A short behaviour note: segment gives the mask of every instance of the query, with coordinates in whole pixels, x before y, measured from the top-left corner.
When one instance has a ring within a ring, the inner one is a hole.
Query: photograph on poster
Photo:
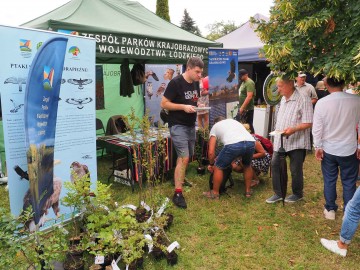
[[[163,94],[170,80],[176,76],[181,75],[182,65],[178,65],[172,64],[164,65],[155,64],[151,65],[145,65],[145,75],[147,79],[145,83],[145,106],[148,111],[152,121],[154,123],[161,121],[160,117],[160,113],[161,109],[160,104]]]
[[[209,49],[209,86],[210,100],[223,99],[230,99],[239,94],[237,92],[239,83],[238,72],[238,51],[231,49]]]

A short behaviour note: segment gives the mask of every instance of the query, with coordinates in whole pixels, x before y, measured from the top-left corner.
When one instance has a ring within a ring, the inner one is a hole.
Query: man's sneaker
[[[189,182],[185,177],[183,185],[185,186],[192,187],[193,186],[191,182]]]
[[[335,218],[336,214],[334,210],[330,210],[329,212],[326,208],[324,208],[324,212],[322,213],[324,213],[324,217],[327,219],[331,220],[335,220]]]
[[[187,205],[182,193],[175,193],[172,200],[175,205],[181,208],[187,209]]]
[[[282,201],[282,198],[276,194],[274,194],[274,195],[266,200],[266,203],[274,203],[280,201]]]
[[[347,253],[347,249],[343,249],[339,248],[337,241],[333,240],[328,240],[323,238],[322,237],[320,241],[323,246],[330,251],[339,255],[345,257]]]
[[[286,198],[285,197],[285,202],[290,203],[294,203],[303,199],[303,197],[300,197],[296,195],[293,194],[291,195]]]

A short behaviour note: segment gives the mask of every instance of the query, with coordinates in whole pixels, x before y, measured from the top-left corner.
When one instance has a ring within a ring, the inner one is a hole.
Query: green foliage
[[[216,40],[232,32],[238,28],[239,26],[236,25],[234,21],[230,21],[226,22],[222,21],[220,22],[216,22],[212,24],[207,25],[207,29],[208,29],[210,33],[206,36],[207,39],[215,41]]]
[[[72,176],[74,180],[75,181],[68,181],[64,183],[65,188],[67,189],[67,193],[65,197],[63,197],[61,201],[63,205],[68,207],[72,207],[75,212],[78,212],[90,204],[90,194],[91,182],[88,174],[82,177],[79,177],[76,173],[72,172]]]
[[[156,15],[165,20],[169,22],[170,22],[169,9],[168,0],[157,0],[156,5]]]
[[[0,263],[0,269],[24,269],[40,267],[40,262],[43,261],[45,269],[51,269],[51,262],[55,260],[62,260],[67,249],[64,232],[59,227],[55,227],[50,236],[47,232],[41,231],[31,233],[23,225],[33,217],[33,213],[30,209],[22,213],[19,217],[15,217],[8,213],[4,208],[0,208],[0,252],[1,256]]]
[[[157,166],[164,167],[167,160],[169,158],[166,153],[166,139],[162,136],[163,127],[159,127],[155,130],[151,128],[152,119],[149,115],[149,111],[146,111],[143,117],[136,117],[134,109],[130,114],[123,119],[129,128],[129,132],[133,142],[136,142],[131,146],[134,154],[133,157],[134,164],[140,168],[139,179],[138,183],[140,188],[139,197],[139,205],[141,201],[145,201],[145,197],[148,193],[149,196],[146,201],[153,209],[156,205],[155,202],[158,195],[153,193],[153,187],[162,182],[163,175],[158,175],[156,169]],[[148,184],[147,187],[149,192],[147,193],[142,192],[143,186],[143,180],[146,180]],[[156,142],[154,141],[153,137],[156,137]],[[140,138],[141,143],[138,142]]]
[[[360,63],[360,29],[359,25],[360,21],[360,2],[357,0],[306,0],[302,1],[294,0],[277,0],[270,11],[270,19],[268,22],[262,21],[258,21],[252,18],[251,21],[258,24],[257,31],[262,41],[266,44],[264,47],[264,53],[270,64],[271,69],[276,72],[282,71],[294,76],[299,71],[307,71],[315,75],[320,74],[326,74],[327,76],[352,82],[360,80],[360,70],[358,66]]]
[[[195,22],[190,16],[186,9],[185,8],[183,18],[180,23],[180,27],[185,30],[191,33],[195,34],[199,36],[201,36],[201,33],[198,27],[195,23]]]

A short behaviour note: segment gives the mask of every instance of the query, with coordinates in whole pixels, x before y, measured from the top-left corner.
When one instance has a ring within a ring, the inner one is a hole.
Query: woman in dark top
[[[323,81],[318,81],[315,88],[317,96],[318,96],[318,99],[320,99],[328,95],[329,93],[326,89]]]

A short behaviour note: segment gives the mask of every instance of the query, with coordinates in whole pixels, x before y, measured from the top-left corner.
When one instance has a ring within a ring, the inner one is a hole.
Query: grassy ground
[[[177,240],[181,246],[178,264],[172,267],[166,265],[166,260],[156,261],[146,257],[144,269],[283,269],[359,269],[360,253],[360,232],[356,235],[346,258],[334,255],[323,248],[319,241],[321,237],[337,239],[341,225],[342,211],[338,211],[336,221],[329,221],[324,219],[322,214],[324,201],[323,197],[320,165],[312,155],[307,155],[305,163],[305,200],[295,204],[286,204],[284,208],[281,203],[270,205],[265,203],[266,198],[272,195],[271,179],[267,176],[263,176],[263,181],[254,191],[252,198],[246,199],[243,195],[245,189],[241,174],[233,174],[235,181],[235,186],[229,190],[229,196],[223,195],[219,201],[213,201],[202,197],[202,191],[208,190],[208,182],[209,174],[198,176],[195,169],[197,164],[192,163],[187,174],[188,179],[192,181],[194,186],[185,190],[184,194],[188,204],[188,209],[184,210],[172,207],[170,211],[174,214],[174,223],[167,233],[173,242]],[[113,183],[113,194],[119,203],[130,203],[137,204],[138,198],[138,189],[133,194],[130,188],[117,183]],[[106,182],[109,174],[110,160],[105,157],[98,161],[98,173],[100,181]],[[171,197],[173,193],[173,187],[170,182],[165,182],[159,187],[164,195]],[[4,186],[0,186],[0,194],[5,198]],[[3,199],[0,204],[7,205],[7,201]],[[341,204],[340,195],[337,203]],[[290,180],[288,191],[291,191]],[[340,186],[338,194],[342,194]]]

